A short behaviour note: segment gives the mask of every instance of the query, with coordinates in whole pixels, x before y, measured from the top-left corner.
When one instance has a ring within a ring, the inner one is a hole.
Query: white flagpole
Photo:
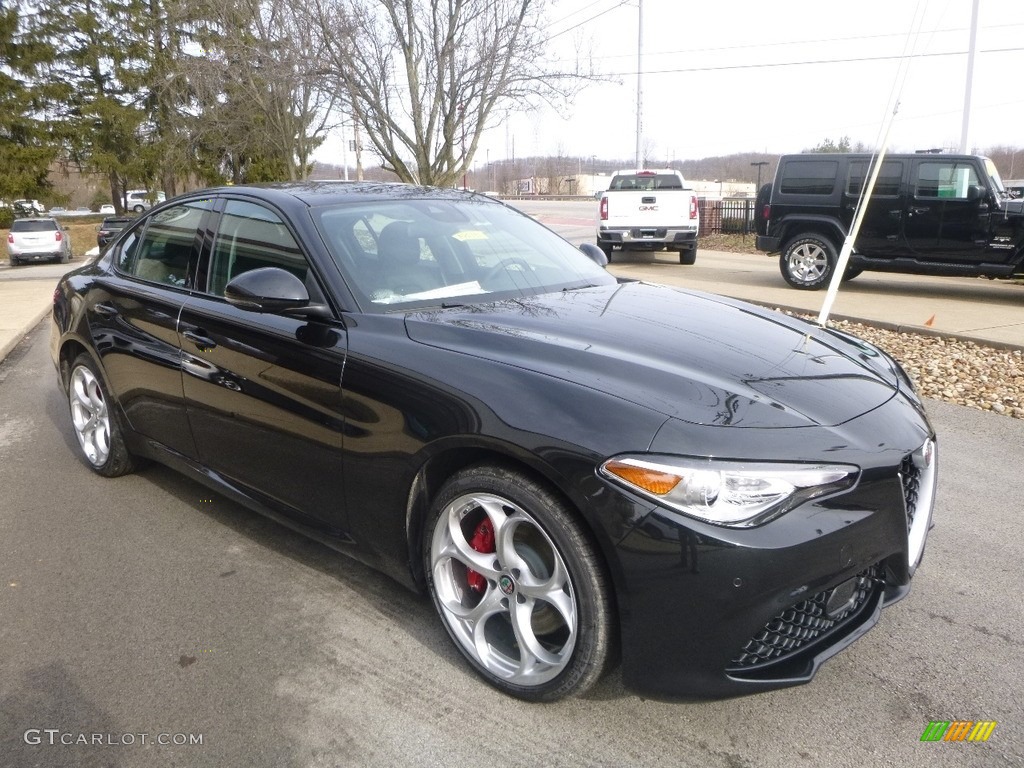
[[[890,131],[899,107],[900,100],[914,53],[912,48],[908,56],[907,48],[912,38],[916,43],[924,17],[920,2],[915,13],[915,23],[909,33],[901,59],[896,81],[887,106],[889,113],[884,121],[876,152],[872,159],[871,173],[861,193],[850,230],[845,239],[829,284],[824,302],[817,319],[818,325],[825,327],[841,283],[862,222],[864,217],[888,148]]]

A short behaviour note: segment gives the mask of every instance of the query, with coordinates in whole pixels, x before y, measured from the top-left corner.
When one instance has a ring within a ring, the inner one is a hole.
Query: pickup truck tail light
[[[600,203],[600,219],[604,221],[608,220],[608,199],[606,196],[602,196]]]
[[[698,200],[696,195],[691,195],[690,201],[689,212],[689,218],[693,220],[698,218]]]
[[[62,234],[59,230],[55,233],[56,239],[56,241],[59,242],[62,240]]]

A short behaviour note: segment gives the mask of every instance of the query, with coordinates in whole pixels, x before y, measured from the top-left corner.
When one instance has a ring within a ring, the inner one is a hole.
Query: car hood
[[[417,342],[548,375],[607,393],[691,423],[722,427],[773,428],[838,425],[880,406],[899,390],[899,378],[889,361],[874,348],[778,313],[720,297],[638,282],[632,282],[485,304],[410,313],[406,318],[407,335]],[[472,375],[470,368],[452,374]]]

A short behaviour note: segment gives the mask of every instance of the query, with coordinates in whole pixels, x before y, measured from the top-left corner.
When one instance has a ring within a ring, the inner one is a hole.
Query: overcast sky
[[[775,0],[643,0],[644,50],[643,136],[658,159],[690,159],[748,151],[796,152],[842,136],[874,146],[905,47],[912,47],[918,55],[910,67],[890,141],[892,151],[958,146],[961,133],[972,6],[971,0]],[[476,158],[478,164],[511,156],[514,141],[515,156],[558,154],[583,158],[584,171],[588,158],[633,158],[636,144],[637,0],[555,0],[549,4],[552,54],[569,59],[590,45],[595,68],[616,81],[589,85],[563,113],[545,109],[487,131]],[[1024,146],[1024,3],[1020,0],[981,0],[970,127],[969,145],[980,150],[999,145]],[[920,36],[911,38],[916,12],[924,15]]]

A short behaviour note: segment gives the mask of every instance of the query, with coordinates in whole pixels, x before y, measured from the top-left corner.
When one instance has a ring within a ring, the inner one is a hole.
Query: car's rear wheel
[[[599,242],[598,246],[602,251],[606,257],[608,262],[611,264],[614,247],[609,244]]]
[[[549,701],[584,692],[600,678],[612,656],[614,638],[610,586],[592,544],[565,503],[553,491],[528,476],[499,466],[478,465],[459,472],[442,487],[433,504],[426,529],[423,552],[429,592],[446,628],[458,648],[487,683],[509,694],[530,701]]]
[[[134,212],[139,213],[143,212],[145,209],[145,207],[141,205],[135,205],[132,209]]]
[[[59,263],[69,263],[70,259],[69,251],[63,251],[59,259]]]
[[[72,365],[68,381],[68,397],[73,427],[81,449],[91,468],[99,474],[108,477],[115,477],[129,473],[135,469],[136,461],[126,446],[121,428],[109,396],[93,361],[87,354],[83,353],[76,358]]]
[[[697,252],[695,247],[691,249],[683,250],[679,251],[679,263],[682,265],[695,265]]]
[[[780,271],[787,283],[795,288],[806,290],[817,290],[827,285],[835,267],[837,256],[834,246],[825,238],[814,234],[797,236],[784,247],[780,261]]]

